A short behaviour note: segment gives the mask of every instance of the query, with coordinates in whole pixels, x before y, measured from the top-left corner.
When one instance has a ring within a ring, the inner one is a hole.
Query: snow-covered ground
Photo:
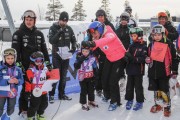
[[[147,90],[148,84],[148,79],[146,74],[144,77],[144,82],[143,80],[145,99],[146,99],[144,103],[143,109],[139,110],[140,111],[127,110],[125,109],[125,105],[126,101],[124,100],[124,96],[125,92],[121,93],[122,105],[115,110],[116,111],[111,111],[111,112],[107,110],[109,103],[102,103],[100,98],[96,96],[96,101],[99,105],[99,108],[92,108],[88,111],[84,111],[81,109],[81,105],[79,103],[79,93],[73,94],[68,95],[74,99],[71,101],[63,101],[57,100],[57,96],[54,104],[49,104],[49,105],[45,112],[45,117],[46,115],[47,120],[180,120],[180,115],[179,117],[180,111],[180,97],[176,96],[172,99],[172,113],[170,117],[168,118],[163,116],[163,111],[162,111],[158,113],[150,113],[150,109],[153,104],[154,106],[153,96],[153,92]],[[22,118],[17,115],[18,111],[18,107],[16,107],[16,109],[13,115],[12,116],[12,120],[23,120]]]

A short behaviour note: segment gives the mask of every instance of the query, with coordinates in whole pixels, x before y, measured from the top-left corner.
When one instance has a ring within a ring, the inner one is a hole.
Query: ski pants
[[[0,118],[2,116],[4,108],[4,106],[6,102],[7,99],[7,114],[9,117],[12,113],[13,114],[16,102],[16,97],[14,98],[5,97],[1,97],[0,100]]]
[[[124,67],[125,61],[122,59],[119,60],[114,62],[110,62],[109,60],[106,60],[104,66],[102,76],[102,84],[104,95],[105,98],[110,99],[111,99],[110,103],[112,104],[113,103],[117,103],[119,106],[121,101],[120,97],[119,82],[119,81],[121,77],[124,77]]]
[[[30,105],[28,109],[27,114],[28,117],[32,117],[35,116],[36,113],[40,115],[42,115],[47,107],[48,105],[48,99],[47,94],[44,94],[39,97],[34,97],[32,94],[30,101]]]
[[[81,89],[80,98],[80,103],[82,104],[86,104],[87,102],[86,96],[88,95],[88,100],[90,101],[94,101],[95,100],[94,89],[94,82],[93,78],[88,78],[84,79],[84,80],[79,82],[80,84]]]
[[[57,68],[59,68],[60,74],[60,79],[58,88],[59,94],[58,92],[59,97],[63,96],[65,93],[66,79],[66,77],[69,65],[69,59],[65,60],[62,60],[59,56],[55,55],[52,59],[53,63],[53,67],[56,69]],[[54,96],[57,83],[55,83],[54,85],[53,83],[53,87],[52,91],[49,92],[50,97],[51,96]]]
[[[135,88],[136,97],[136,101],[140,103],[144,102],[144,98],[143,85],[142,86],[143,80],[143,76],[141,75],[128,75],[127,78],[128,80],[127,81],[126,90],[125,99],[129,101],[133,100],[134,98],[134,90]]]
[[[98,91],[102,90],[102,76],[104,64],[104,60],[102,63],[100,60],[99,65],[99,71],[98,69],[99,77],[100,78],[95,81],[95,87],[96,91]]]

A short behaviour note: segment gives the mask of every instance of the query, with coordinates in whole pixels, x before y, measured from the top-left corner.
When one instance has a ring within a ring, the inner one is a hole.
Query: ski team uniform
[[[74,65],[76,69],[80,69],[78,71],[78,77],[80,81],[80,83],[79,81],[81,89],[80,98],[80,102],[81,104],[85,104],[87,103],[86,96],[87,94],[88,96],[88,100],[90,101],[94,101],[95,99],[94,91],[95,89],[94,82],[95,76],[97,79],[97,74],[98,74],[97,70],[97,66],[95,57],[94,57],[90,55],[82,62],[78,61],[78,58]],[[80,77],[83,72],[85,74],[82,77],[85,79],[80,78]]]
[[[6,86],[10,85],[10,91],[4,91],[0,90],[0,117],[2,116],[4,108],[4,106],[6,102],[7,99],[7,115],[10,116],[14,111],[15,106],[16,102],[16,98],[18,91],[18,86],[23,84],[24,82],[23,76],[22,72],[20,68],[14,65],[10,67],[9,67],[3,63],[1,63],[0,68],[0,86]],[[10,77],[14,77],[18,79],[18,84],[9,84],[8,82],[10,79]]]
[[[42,68],[41,72],[36,67],[32,67],[28,69],[26,73],[27,73],[27,75],[28,81],[26,81],[25,86],[25,92],[29,92],[33,93],[31,92],[37,87],[42,88],[43,84],[46,82],[48,75],[49,77],[49,72],[47,68],[45,67]],[[36,97],[32,94],[31,94],[30,105],[28,109],[27,114],[28,117],[32,117],[35,116],[36,112],[38,113],[36,114],[42,115],[47,107],[48,105],[48,100],[47,93],[46,91],[42,91],[42,95],[40,97]],[[38,73],[40,72],[40,77],[38,81],[38,84],[36,78]]]

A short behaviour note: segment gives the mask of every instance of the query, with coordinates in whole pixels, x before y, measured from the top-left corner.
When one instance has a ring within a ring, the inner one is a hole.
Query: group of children
[[[131,28],[129,34],[133,42],[129,46],[127,51],[122,59],[119,59],[126,61],[126,66],[127,82],[125,98],[127,101],[126,105],[126,109],[129,110],[132,108],[136,111],[143,108],[143,103],[145,98],[143,88],[143,76],[145,72],[145,62],[148,66],[148,71],[149,83],[148,90],[154,91],[154,99],[155,103],[150,110],[150,112],[155,113],[160,112],[163,108],[164,116],[169,117],[171,113],[171,100],[169,92],[169,81],[172,76],[175,80],[178,73],[178,61],[174,44],[167,38],[165,33],[165,29],[162,25],[158,24],[152,28],[151,36],[153,41],[151,41],[147,48],[147,46],[143,39],[143,29],[139,27]],[[97,33],[101,33],[101,29],[97,28],[101,25],[98,25],[93,28],[89,27],[88,31],[94,41],[82,41],[82,47],[81,52],[77,54],[77,60],[75,64],[74,64],[76,69],[80,69],[78,73],[81,87],[80,100],[81,105],[82,103],[82,110],[89,110],[88,104],[92,101],[94,105],[98,106],[94,101],[94,90],[93,81],[94,77],[99,77],[95,75],[97,74],[93,74],[93,68],[96,68],[95,58],[91,56],[93,56],[93,51],[95,47],[98,47],[106,54],[106,57],[110,57],[105,53],[110,49],[111,40],[113,35],[106,39],[103,39],[104,35],[106,38],[106,33],[100,34],[99,37]],[[116,101],[116,104],[111,104],[112,98],[108,110],[111,111],[115,110],[118,105],[117,104],[118,101]],[[134,88],[136,95],[136,101],[133,106],[134,97]],[[164,105],[162,107],[158,102],[161,99]],[[98,46],[100,42],[96,42],[100,40],[103,46]],[[88,102],[87,104],[85,95],[88,95]],[[92,71],[92,74],[89,74],[89,70]],[[117,44],[112,47],[117,48]],[[91,64],[89,64],[89,61],[92,61]],[[82,95],[84,100],[82,102]],[[98,36],[98,39],[94,39],[97,37]],[[106,51],[104,52],[104,47]],[[91,23],[91,25],[95,23]]]
[[[155,106],[154,104],[149,112],[155,113],[164,110],[164,116],[170,116],[171,112],[171,100],[169,92],[169,80],[173,75],[174,79],[178,72],[178,62],[176,54],[176,50],[172,42],[168,40],[165,34],[165,28],[159,24],[155,25],[152,29],[151,36],[153,40],[147,47],[143,40],[143,29],[139,27],[131,28],[129,34],[133,42],[129,45],[127,52],[121,42],[110,27],[106,26],[99,22],[96,21],[91,23],[87,32],[91,35],[93,41],[82,41],[81,51],[77,54],[76,61],[74,64],[75,69],[78,69],[78,77],[81,89],[80,96],[80,101],[83,110],[90,110],[89,106],[98,107],[95,101],[95,97],[94,90],[95,80],[99,79],[98,68],[98,62],[96,58],[93,54],[93,52],[98,47],[103,51],[107,58],[106,62],[111,66],[107,71],[111,72],[107,74],[110,81],[107,81],[104,89],[104,96],[103,101],[107,101],[111,99],[109,109],[107,110],[112,111],[121,105],[120,100],[119,87],[118,83],[126,68],[127,82],[125,98],[127,100],[126,109],[129,110],[132,108],[136,111],[143,108],[144,97],[143,88],[143,76],[145,72],[145,63],[148,64],[148,69],[149,85],[148,90],[154,91],[154,96]],[[27,81],[25,81],[25,85],[26,99],[30,101],[30,104],[27,112],[28,120],[45,120],[43,114],[48,105],[48,101],[47,92],[40,89],[50,75],[48,69],[44,65],[44,55],[39,51],[33,53],[30,57],[31,63],[27,71]],[[3,50],[3,60],[0,66],[0,86],[4,86],[0,90],[0,120],[10,120],[10,116],[14,111],[17,96],[18,86],[23,84],[23,74],[20,68],[16,66],[16,60],[17,54],[15,49],[11,48]],[[164,103],[163,107],[156,102],[160,99],[162,99]],[[7,112],[3,112],[5,103],[7,100]],[[136,101],[133,107],[134,99],[134,88],[136,95]],[[106,91],[108,86],[110,91]],[[87,94],[88,96],[88,102],[87,99]],[[125,68],[123,67],[125,63]]]
[[[35,115],[37,120],[45,120],[43,114],[48,105],[48,100],[47,93],[46,91],[42,91],[41,88],[44,83],[49,75],[50,74],[48,70],[44,65],[44,56],[42,52],[37,51],[33,53],[30,57],[31,63],[28,70],[27,71],[27,76],[28,80],[24,82],[26,87],[25,93],[26,92],[25,97],[30,103],[27,113],[28,120],[35,120]],[[18,90],[18,86],[23,84],[24,83],[23,74],[20,68],[16,66],[16,61],[17,55],[16,50],[12,48],[8,48],[3,51],[2,56],[3,61],[1,62],[0,69],[0,88],[1,86],[0,95],[0,120],[10,120],[10,117],[14,111],[16,102],[16,98]],[[3,113],[4,107],[4,106],[7,100],[7,111]]]

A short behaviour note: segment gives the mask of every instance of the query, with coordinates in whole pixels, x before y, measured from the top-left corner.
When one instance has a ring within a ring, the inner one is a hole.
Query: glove
[[[86,48],[87,47],[95,47],[96,45],[94,41],[82,41],[82,45],[81,43],[82,47]]]
[[[26,101],[29,101],[31,98],[31,92],[25,92],[24,97]]]
[[[130,62],[134,60],[134,57],[130,54],[132,53],[126,52],[124,58],[126,62]]]
[[[77,59],[81,62],[83,62],[86,58],[86,57],[82,55],[83,56],[81,56]]]
[[[179,74],[175,71],[173,71],[171,75],[171,76],[172,79],[176,79],[177,78],[177,74]]]
[[[146,57],[145,62],[148,64],[150,64],[152,61],[150,57]]]
[[[45,61],[46,67],[47,67],[50,72],[53,68],[52,64],[48,61]]]
[[[64,29],[62,28],[60,28],[58,32],[59,34],[63,34],[64,33]]]

